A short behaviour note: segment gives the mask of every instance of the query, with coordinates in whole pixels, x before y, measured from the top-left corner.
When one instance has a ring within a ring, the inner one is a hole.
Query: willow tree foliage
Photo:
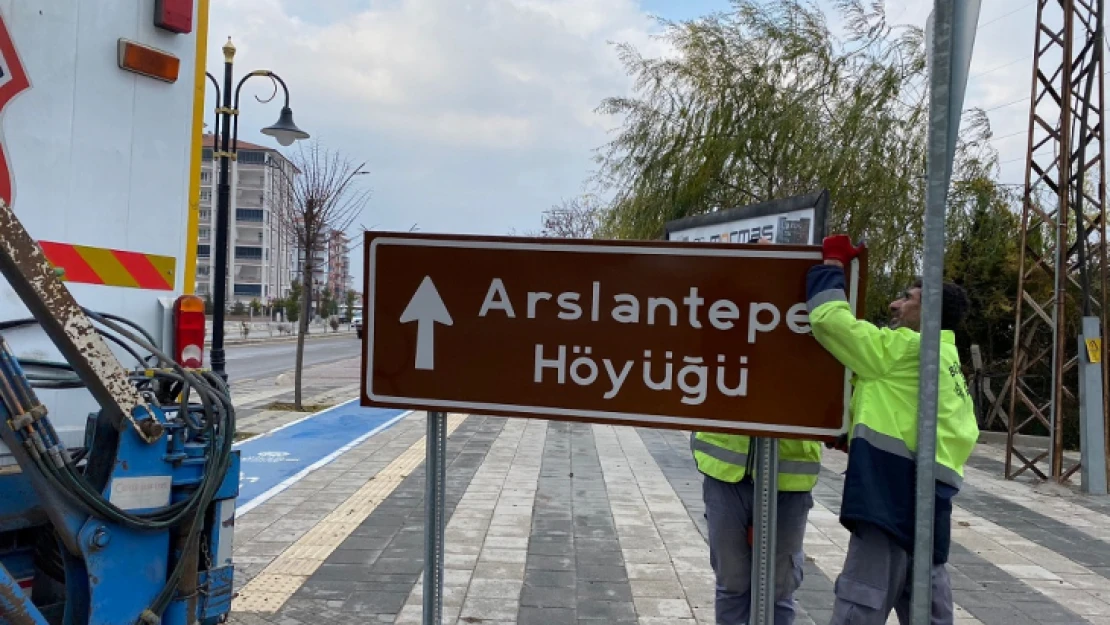
[[[847,35],[834,35],[823,12],[809,2],[734,0],[732,10],[688,21],[664,22],[661,36],[672,52],[658,58],[646,57],[628,44],[617,49],[635,85],[633,95],[605,99],[599,110],[621,121],[616,137],[599,151],[597,183],[612,199],[598,233],[608,238],[660,238],[667,220],[825,189],[831,192],[830,228],[867,241],[872,259],[868,310],[875,313],[920,270],[923,235],[924,183],[927,123],[927,92],[924,35],[921,28],[888,24],[880,2],[866,5],[859,0],[840,0],[835,4]],[[984,114],[974,111],[965,116],[950,197],[950,229],[954,235],[971,232],[976,207],[1007,199],[1003,190],[993,183],[998,157],[986,143],[991,133]]]

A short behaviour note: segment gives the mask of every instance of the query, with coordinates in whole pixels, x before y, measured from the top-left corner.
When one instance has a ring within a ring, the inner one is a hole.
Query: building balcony
[[[262,189],[264,186],[265,176],[261,173],[248,173],[240,172],[237,187],[245,189]]]
[[[237,208],[236,213],[236,224],[251,223],[257,223],[260,227],[265,221],[265,211],[260,208]]]
[[[234,249],[234,255],[236,263],[247,264],[262,264],[264,261],[264,255],[262,247],[258,246],[254,246],[236,245]]]
[[[233,293],[235,296],[254,297],[261,297],[262,293],[262,284],[244,284],[237,281],[236,282],[233,287]]]

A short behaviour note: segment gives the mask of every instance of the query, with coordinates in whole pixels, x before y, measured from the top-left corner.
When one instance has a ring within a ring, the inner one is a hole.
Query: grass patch
[[[263,410],[294,412],[298,412],[315,413],[332,407],[336,404],[305,404],[299,411],[293,402],[274,402],[262,407]]]
[[[237,431],[234,437],[234,441],[236,442],[247,439],[253,437],[258,434],[254,432],[242,431]]]

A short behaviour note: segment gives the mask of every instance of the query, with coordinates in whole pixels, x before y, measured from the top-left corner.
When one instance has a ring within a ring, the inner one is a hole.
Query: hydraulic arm
[[[237,452],[232,451],[236,420],[226,384],[208,371],[185,369],[166,355],[143,329],[125,319],[81,309],[8,205],[0,199],[0,270],[34,318],[0,325],[0,330],[18,325],[39,324],[66,360],[63,364],[18,358],[0,333],[0,436],[18,462],[18,469],[0,468],[0,623],[19,625],[183,625],[221,622],[229,614],[232,591],[231,550],[239,472]],[[34,388],[86,388],[101,409],[88,417],[83,448],[64,446]],[[108,346],[106,337],[140,362],[133,370],[126,369]]]

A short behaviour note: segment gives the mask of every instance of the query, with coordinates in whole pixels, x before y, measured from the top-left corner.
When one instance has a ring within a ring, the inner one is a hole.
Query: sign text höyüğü
[[[704,329],[703,319],[712,328],[722,331],[732,330],[739,325],[745,332],[747,344],[755,343],[759,334],[773,331],[781,325],[784,316],[777,305],[766,302],[750,302],[742,322],[741,307],[729,299],[718,299],[709,304],[699,295],[697,287],[691,287],[688,294],[679,301],[665,297],[642,298],[626,293],[611,295],[612,307],[607,310],[609,317],[618,323],[679,326],[681,318],[691,328]],[[672,391],[676,385],[683,394],[682,403],[696,405],[704,403],[712,386],[725,397],[745,397],[748,389],[748,357],[742,356],[730,364],[722,353],[716,356],[715,371],[702,355],[684,356],[676,375],[673,352],[665,351],[658,366],[653,366],[653,353],[646,349],[642,363],[643,387],[655,391]],[[569,381],[581,386],[591,386],[604,379],[603,399],[614,399],[629,379],[636,364],[635,360],[616,361],[594,355],[592,347],[559,345],[547,353],[543,344],[535,344],[534,382],[538,384],[552,379],[560,385]],[[522,304],[525,317],[530,319],[553,314],[560,320],[573,321],[587,318],[594,323],[601,320],[603,307],[602,284],[594,281],[589,299],[583,301],[582,293],[571,291],[555,294],[543,291],[528,291],[524,300],[513,301],[503,280],[495,277],[491,282],[479,312],[479,318],[498,312],[515,319]],[[785,313],[785,322],[790,331],[800,334],[810,333],[806,303],[796,303]],[[549,369],[552,376],[544,378]]]

